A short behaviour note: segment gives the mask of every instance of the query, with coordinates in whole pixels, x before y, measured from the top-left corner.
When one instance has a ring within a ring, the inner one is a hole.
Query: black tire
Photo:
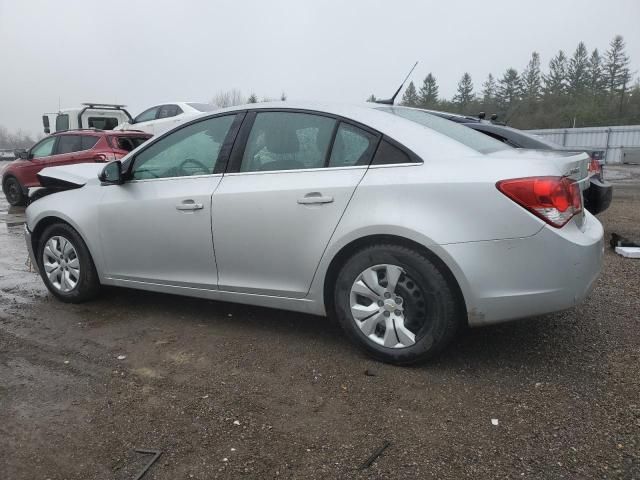
[[[400,365],[405,365],[422,362],[432,357],[444,349],[464,322],[464,307],[460,303],[454,289],[437,266],[426,256],[412,249],[392,244],[380,244],[364,248],[350,257],[339,272],[334,289],[335,315],[350,339],[368,354],[380,361]],[[376,342],[366,336],[356,323],[351,312],[350,298],[352,286],[360,274],[371,267],[385,264],[399,266],[404,272],[400,278],[396,292],[404,293],[403,299],[406,316],[403,323],[415,333],[415,341],[412,345],[400,348],[387,347]],[[414,297],[418,298],[417,304]]]
[[[26,197],[24,194],[23,189],[18,180],[14,176],[10,176],[4,180],[3,185],[3,191],[7,200],[10,205],[15,206],[24,206],[26,203]]]
[[[85,243],[76,230],[66,223],[57,223],[47,227],[39,238],[36,253],[36,258],[40,274],[46,286],[53,295],[60,300],[67,303],[81,303],[89,300],[93,298],[98,294],[100,286],[99,279],[91,256]],[[43,256],[45,247],[47,243],[53,237],[61,237],[70,242],[77,254],[77,258],[79,262],[80,270],[75,286],[69,291],[65,292],[56,287],[50,279],[45,270],[44,260]]]

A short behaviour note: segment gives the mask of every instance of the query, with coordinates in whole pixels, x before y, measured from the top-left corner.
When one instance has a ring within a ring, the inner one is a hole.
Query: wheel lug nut
[[[383,315],[386,317],[389,317],[390,316],[390,312],[388,311],[384,311]]]
[[[401,297],[397,297],[396,296],[395,301],[397,304],[401,304],[402,303],[402,299]]]
[[[377,305],[381,307],[385,304],[384,303],[382,300],[378,300],[377,304],[379,304]]]
[[[392,295],[388,292],[385,292],[384,295],[385,298],[390,298],[391,296]]]
[[[403,313],[399,310],[395,310],[394,313],[397,316],[401,316],[402,314]]]

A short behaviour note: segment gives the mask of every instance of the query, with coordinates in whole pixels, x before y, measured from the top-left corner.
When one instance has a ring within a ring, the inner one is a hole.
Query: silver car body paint
[[[588,156],[579,154],[511,149],[484,155],[440,133],[403,118],[365,106],[332,105],[288,102],[237,107],[225,110],[273,108],[321,111],[357,121],[394,139],[417,154],[424,163],[239,173],[131,181],[121,185],[101,185],[97,175],[104,165],[92,164],[45,168],[40,175],[64,179],[85,186],[47,196],[27,207],[27,227],[31,233],[44,218],[57,217],[72,225],[86,241],[102,283],[325,315],[325,279],[333,258],[348,245],[369,236],[401,237],[427,248],[447,266],[461,289],[471,326],[482,325],[566,309],[585,299],[599,273],[603,254],[603,228],[597,219],[587,212],[577,215],[561,229],[553,228],[499,192],[495,185],[500,180],[533,176],[569,176],[585,182]],[[307,195],[320,195],[333,200],[320,204],[299,202]],[[175,208],[187,199],[202,207],[186,211]],[[171,131],[144,144],[142,150]]]

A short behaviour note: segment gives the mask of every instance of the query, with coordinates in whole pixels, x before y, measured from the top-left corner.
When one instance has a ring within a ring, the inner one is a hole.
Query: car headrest
[[[280,128],[278,129],[270,129],[266,131],[265,146],[270,152],[278,154],[286,154],[297,153],[300,149],[300,145],[298,137],[295,130],[288,128]]]

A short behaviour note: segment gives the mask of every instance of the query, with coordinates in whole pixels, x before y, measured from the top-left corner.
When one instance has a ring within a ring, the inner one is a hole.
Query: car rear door
[[[177,289],[184,288],[215,289],[217,285],[217,272],[211,230],[211,196],[219,184],[232,143],[244,114],[235,112],[205,119],[186,125],[142,149],[133,157],[128,180],[122,185],[105,186],[98,209],[101,247],[105,264],[105,276],[116,280],[161,285]]]
[[[319,261],[357,185],[365,173],[378,141],[377,134],[339,121],[334,117],[308,112],[284,111],[259,111],[248,115],[233,152],[230,166],[213,196],[213,234],[218,270],[220,290],[300,298],[306,296]]]

